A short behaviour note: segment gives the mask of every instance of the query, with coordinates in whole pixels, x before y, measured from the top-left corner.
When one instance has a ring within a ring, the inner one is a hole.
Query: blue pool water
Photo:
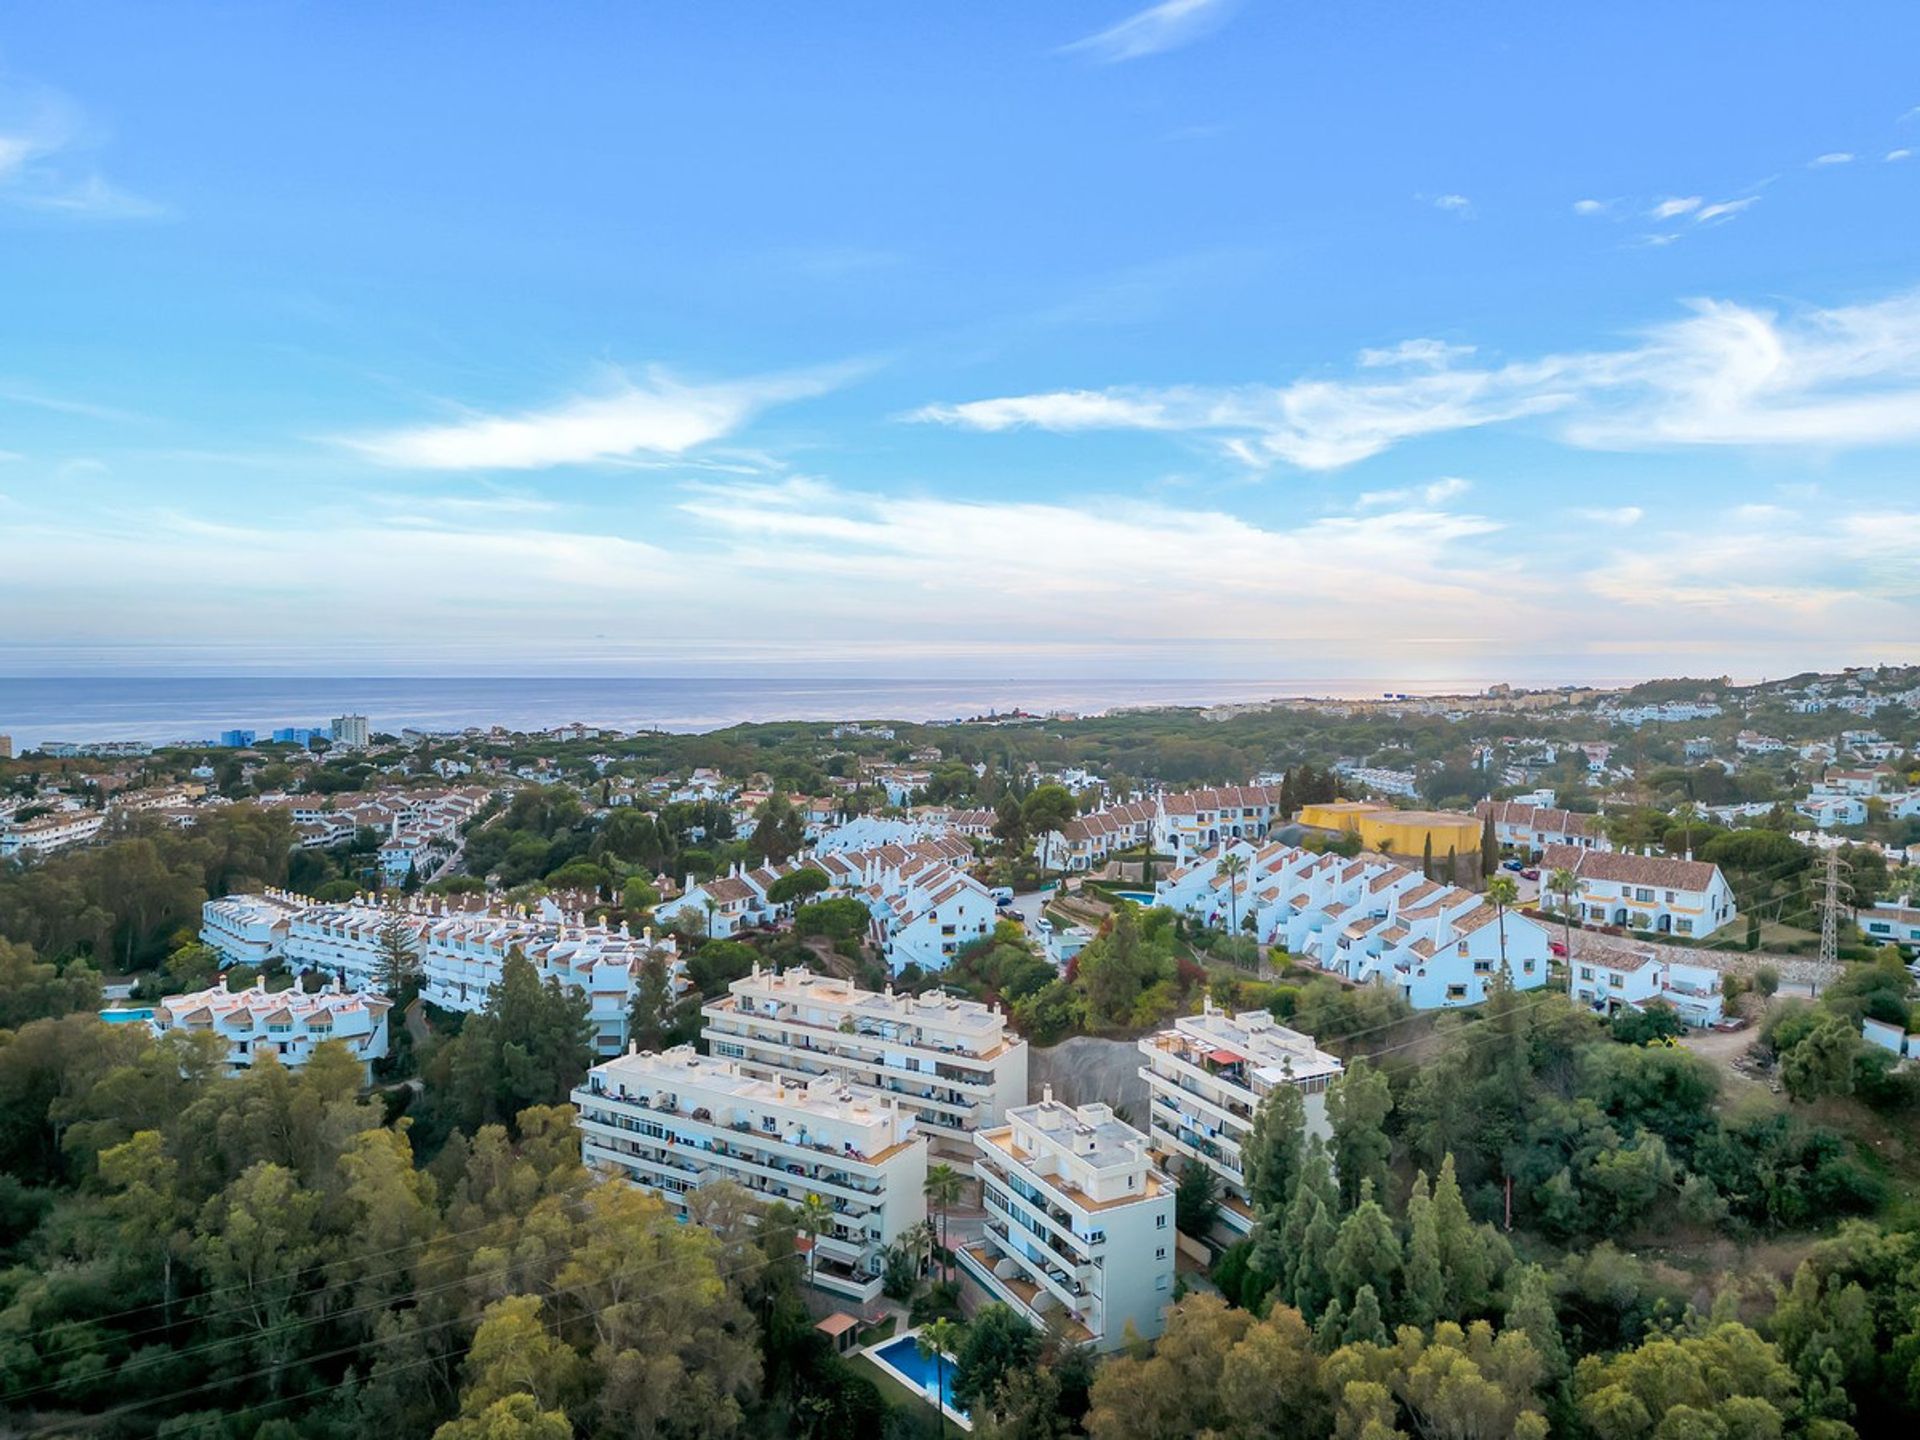
[[[101,1011],[100,1015],[103,1021],[114,1024],[138,1021],[150,1021],[155,1013],[150,1007],[143,1009],[110,1009]]]
[[[920,1394],[926,1395],[935,1382],[935,1360],[920,1353],[917,1340],[912,1337],[900,1337],[878,1348],[876,1356],[910,1379]],[[954,1403],[952,1389],[954,1377],[954,1364],[951,1356],[944,1363],[942,1381],[942,1401],[956,1414],[964,1416],[968,1413]]]
[[[1117,897],[1133,901],[1143,906],[1151,906],[1155,898],[1154,892],[1139,890],[1116,890],[1112,892]]]

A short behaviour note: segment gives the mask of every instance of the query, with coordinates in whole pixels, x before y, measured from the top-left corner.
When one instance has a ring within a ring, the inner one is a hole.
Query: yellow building
[[[1445,858],[1450,849],[1458,855],[1479,853],[1484,823],[1475,816],[1458,812],[1401,810],[1367,801],[1337,801],[1303,806],[1297,819],[1303,826],[1358,834],[1365,849],[1415,857],[1422,856],[1429,841],[1435,859]]]

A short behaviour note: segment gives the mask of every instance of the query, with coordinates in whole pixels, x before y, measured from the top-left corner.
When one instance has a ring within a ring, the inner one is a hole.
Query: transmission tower
[[[1844,887],[1850,894],[1851,885],[1842,886],[1841,872],[1844,867],[1837,850],[1828,850],[1823,897],[1819,903],[1822,914],[1819,955],[1813,992],[1817,996],[1820,985],[1831,982],[1838,970],[1837,939],[1841,892]]]

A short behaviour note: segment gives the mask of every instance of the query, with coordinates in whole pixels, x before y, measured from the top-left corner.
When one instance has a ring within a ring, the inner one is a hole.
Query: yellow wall
[[[1384,841],[1391,854],[1421,856],[1430,837],[1435,858],[1444,858],[1450,847],[1458,854],[1477,853],[1481,842],[1482,822],[1474,816],[1449,812],[1401,811],[1367,802],[1343,801],[1324,804],[1302,806],[1298,822],[1306,826],[1357,833],[1366,849],[1378,851]]]

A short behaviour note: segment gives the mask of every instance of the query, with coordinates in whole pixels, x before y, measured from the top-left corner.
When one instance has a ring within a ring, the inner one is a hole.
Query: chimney
[[[1050,1083],[1043,1085],[1043,1089],[1042,1104],[1053,1104],[1053,1090]]]

